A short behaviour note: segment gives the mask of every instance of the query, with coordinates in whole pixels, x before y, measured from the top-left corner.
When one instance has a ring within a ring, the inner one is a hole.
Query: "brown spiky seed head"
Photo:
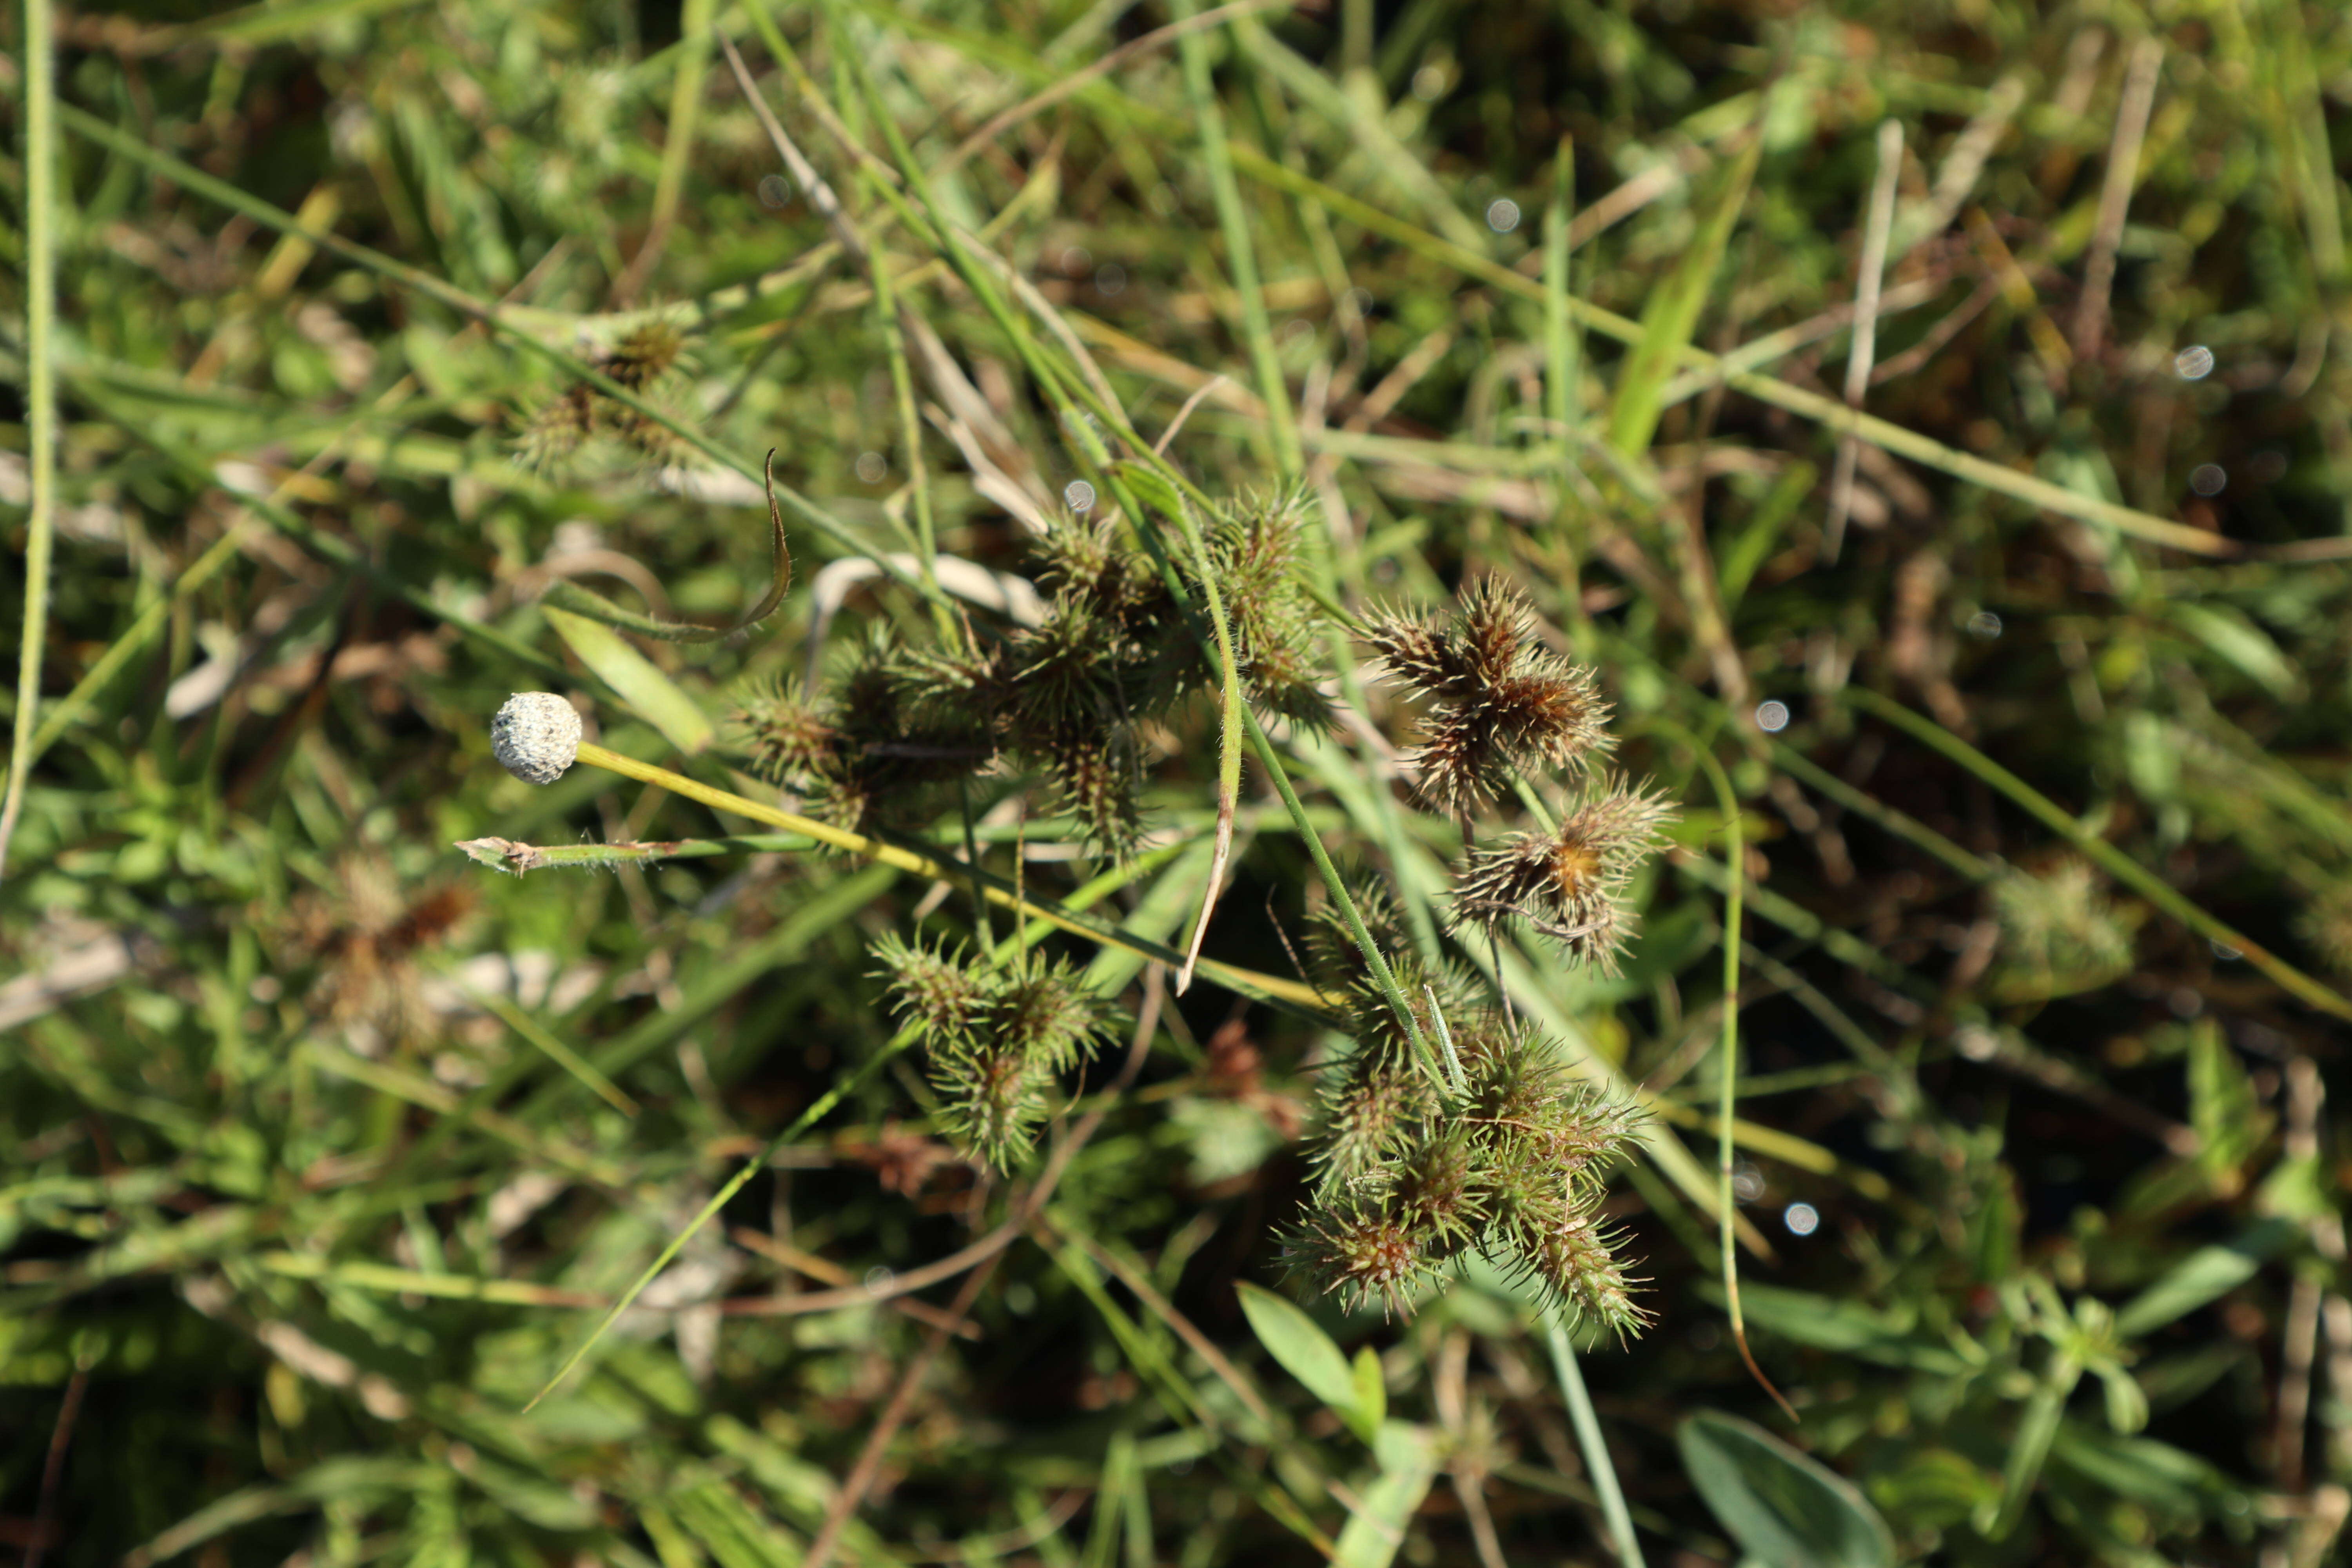
[[[1592,671],[1570,662],[1539,641],[1534,613],[1517,587],[1490,577],[1466,590],[1460,610],[1442,620],[1384,613],[1372,616],[1365,637],[1393,677],[1433,703],[1412,761],[1423,797],[1449,815],[1467,816],[1498,793],[1512,772],[1587,765],[1614,744],[1605,727],[1610,710]]]
[[[1454,907],[1454,923],[1486,928],[1513,916],[1523,916],[1580,957],[1612,973],[1629,921],[1618,900],[1638,867],[1658,847],[1663,828],[1676,817],[1671,803],[1649,789],[1612,787],[1570,816],[1552,834],[1515,836],[1501,846],[1471,853],[1457,879]]]
[[[494,716],[491,731],[492,751],[498,761],[517,777],[536,784],[552,784],[575,762],[583,732],[581,716],[566,699],[549,692],[524,692],[512,694]]]

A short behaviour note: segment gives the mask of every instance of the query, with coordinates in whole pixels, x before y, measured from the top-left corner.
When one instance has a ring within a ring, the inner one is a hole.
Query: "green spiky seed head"
[[[1421,1236],[1402,1218],[1374,1203],[1352,1200],[1314,1215],[1290,1237],[1286,1249],[1294,1268],[1306,1274],[1323,1293],[1339,1295],[1349,1310],[1360,1310],[1377,1299],[1390,1316],[1404,1311],[1417,1286],[1433,1272]]]
[[[971,1036],[993,1004],[992,975],[974,972],[962,956],[907,941],[891,931],[876,942],[875,955],[889,988],[893,1009],[933,1036],[960,1039]]]
[[[2299,931],[2312,943],[2327,967],[2340,975],[2352,978],[2352,883],[2340,883],[2327,889],[2311,901],[2299,922]]]
[[[1465,1132],[1457,1129],[1432,1138],[1412,1151],[1398,1165],[1393,1197],[1396,1211],[1407,1226],[1423,1238],[1423,1249],[1441,1256],[1458,1250],[1481,1230],[1488,1218],[1480,1146]]]
[[[685,346],[685,334],[677,323],[666,318],[656,318],[635,324],[619,337],[603,357],[602,369],[614,382],[633,392],[642,391],[661,380],[677,365]]]
[[[1558,1300],[1583,1319],[1623,1337],[1647,1327],[1651,1316],[1632,1299],[1629,1279],[1616,1253],[1616,1238],[1605,1233],[1596,1217],[1579,1209],[1566,1208],[1523,1244],[1520,1257],[1533,1279]]]
[[[1339,1075],[1326,1094],[1322,1114],[1323,1129],[1313,1157],[1323,1167],[1327,1182],[1335,1185],[1360,1184],[1381,1173],[1408,1146],[1418,1122],[1433,1106],[1425,1080],[1412,1068],[1365,1063]]]

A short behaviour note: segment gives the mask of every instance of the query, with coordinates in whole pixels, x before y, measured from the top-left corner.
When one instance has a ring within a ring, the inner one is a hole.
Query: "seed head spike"
[[[547,692],[521,692],[511,695],[494,717],[491,731],[493,752],[499,762],[516,776],[532,784],[548,784],[559,779],[575,761],[582,738],[582,723],[577,710],[562,696]]]

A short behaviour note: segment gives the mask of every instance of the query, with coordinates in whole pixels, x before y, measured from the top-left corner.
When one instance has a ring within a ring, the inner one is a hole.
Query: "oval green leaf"
[[[1750,1423],[1717,1412],[1699,1412],[1682,1422],[1676,1436],[1687,1473],[1719,1521],[1749,1556],[1765,1568],[1893,1568],[1895,1559],[1892,1535],[1881,1516],[1850,1482]]]
[[[1292,1376],[1356,1428],[1363,1428],[1354,1373],[1340,1349],[1301,1308],[1276,1293],[1244,1281],[1235,1285],[1244,1311],[1262,1345]],[[1376,1419],[1370,1430],[1377,1431]]]

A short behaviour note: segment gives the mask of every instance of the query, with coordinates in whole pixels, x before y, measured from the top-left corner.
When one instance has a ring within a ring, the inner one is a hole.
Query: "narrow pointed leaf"
[[[1642,334],[1620,372],[1609,432],[1610,445],[1629,457],[1647,450],[1664,405],[1663,394],[1695,331],[1754,175],[1760,153],[1761,141],[1753,138],[1730,172],[1716,206],[1663,287],[1652,296],[1642,318]]]

